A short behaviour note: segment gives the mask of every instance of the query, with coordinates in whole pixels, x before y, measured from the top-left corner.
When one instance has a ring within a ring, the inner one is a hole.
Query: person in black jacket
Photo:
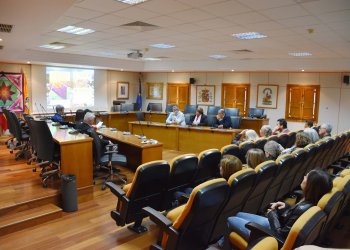
[[[312,206],[316,206],[321,197],[332,190],[333,184],[330,175],[324,171],[319,169],[310,171],[304,178],[301,184],[301,188],[305,197],[299,202],[296,205],[290,206],[280,201],[271,204],[271,205],[267,212],[267,217],[240,212],[235,215],[237,216],[229,217],[227,221],[228,229],[225,235],[224,244],[224,249],[229,249],[230,247],[228,236],[233,230],[247,241],[249,240],[250,231],[245,226],[247,223],[252,222],[256,223],[267,229],[271,230],[278,236],[284,239],[286,238],[291,228],[297,219]]]
[[[191,116],[189,124],[195,126],[207,126],[207,116],[203,114],[203,110],[202,108],[198,108],[195,115]]]
[[[224,109],[220,109],[216,118],[216,124],[215,122],[214,127],[219,128],[224,128],[226,129],[231,127],[231,121],[230,117],[225,115],[225,113]]]

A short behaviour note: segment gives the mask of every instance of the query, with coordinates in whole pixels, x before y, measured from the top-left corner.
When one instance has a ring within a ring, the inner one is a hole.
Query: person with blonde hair
[[[246,162],[248,166],[249,167],[255,169],[255,167],[266,160],[265,154],[263,151],[263,150],[257,148],[253,148],[249,150],[248,151],[246,154]]]
[[[303,148],[312,142],[309,136],[304,132],[298,132],[296,135],[296,140],[294,146],[290,147],[292,148],[288,148],[284,150],[283,150],[281,154],[290,154],[295,151],[295,150],[299,148]]]
[[[242,170],[242,162],[236,156],[230,155],[224,155],[221,160],[220,163],[220,175],[227,180],[229,179],[231,175],[239,171],[240,170]]]

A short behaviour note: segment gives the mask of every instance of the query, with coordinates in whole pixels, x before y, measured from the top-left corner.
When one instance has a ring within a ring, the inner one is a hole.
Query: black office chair
[[[145,118],[143,112],[139,111],[138,110],[135,114],[138,121],[145,121]]]
[[[38,164],[33,168],[34,173],[36,170],[36,166],[41,167],[41,171],[40,176],[42,179],[42,183],[43,187],[47,187],[47,180],[51,177],[60,174],[60,156],[59,149],[58,145],[55,145],[51,132],[46,122],[47,121],[30,120],[30,125],[32,136],[36,138],[35,144],[35,148],[38,160]]]
[[[162,112],[163,108],[162,110],[162,103],[149,103],[147,106],[147,111]]]
[[[176,104],[167,104],[166,106],[166,110],[164,111],[168,114],[167,115],[172,112],[173,112],[173,106],[176,106]]]
[[[191,116],[193,116],[189,113],[185,114],[184,113],[185,119],[185,123],[188,125],[192,125],[190,124]]]
[[[22,114],[25,120],[27,125],[28,125],[29,131],[28,129],[29,141],[29,145],[31,153],[31,157],[32,158],[28,159],[27,164],[29,165],[37,160],[36,149],[37,145],[36,144],[36,137],[32,135],[32,130],[30,121],[34,119],[32,116],[24,113]]]
[[[75,121],[75,123],[79,123],[83,122],[85,114],[84,110],[80,109],[77,109],[79,110],[76,110]]]
[[[29,135],[22,128],[19,120],[14,112],[10,111],[8,114],[10,120],[7,122],[10,122],[12,127],[13,127],[14,137],[16,138],[17,144],[13,149],[18,149],[19,150],[15,155],[15,159],[17,160],[23,158],[24,158],[28,155],[29,151]],[[13,150],[9,151],[13,154]]]
[[[208,118],[210,114],[211,115],[215,115],[215,117],[218,113],[218,112],[221,108],[221,106],[208,106],[207,112]]]
[[[234,129],[239,129],[240,127],[241,122],[242,118],[239,116],[230,116],[231,122],[231,127]]]
[[[240,109],[238,108],[225,108],[224,111],[225,111],[225,115],[230,116],[239,116]]]
[[[102,169],[107,169],[109,172],[107,176],[104,176],[105,178],[104,184],[102,186],[102,190],[106,190],[106,182],[115,182],[118,180],[122,181],[125,185],[126,181],[126,177],[121,177],[117,172],[118,170],[113,167],[116,165],[123,166],[127,166],[127,160],[125,156],[117,153],[119,152],[116,149],[117,145],[113,144],[105,146],[107,150],[105,150],[103,143],[101,139],[94,129],[88,129],[88,133],[93,139],[93,143],[94,159],[95,167]],[[113,180],[113,177],[117,177],[117,180]]]
[[[186,104],[184,110],[184,114],[195,114],[198,107],[198,105],[190,105]]]
[[[134,111],[136,110],[136,106],[135,103],[121,103],[121,106],[120,111],[123,112],[127,112]]]
[[[207,122],[208,126],[213,127],[214,127],[214,124],[215,126],[217,120],[216,115],[208,115],[207,118]]]

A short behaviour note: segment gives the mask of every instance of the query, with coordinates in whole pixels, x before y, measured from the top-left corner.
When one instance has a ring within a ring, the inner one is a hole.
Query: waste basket
[[[62,204],[62,208],[64,212],[70,212],[77,211],[78,207],[77,202],[77,197],[76,180],[76,176],[72,174],[66,174],[61,176],[61,186]]]

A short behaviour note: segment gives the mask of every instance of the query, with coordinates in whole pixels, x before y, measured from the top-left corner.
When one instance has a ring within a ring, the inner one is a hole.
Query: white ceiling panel
[[[65,11],[65,16],[71,17],[78,18],[85,20],[91,19],[102,15],[104,14],[103,12],[95,11],[96,10],[91,10],[83,8],[72,6],[66,13]]]
[[[197,24],[198,25],[205,28],[211,29],[221,27],[228,27],[232,26],[232,22],[227,21],[221,18],[213,18],[205,20],[201,21],[198,21]]]
[[[85,0],[75,4],[75,6],[88,9],[99,11],[103,12],[108,13],[116,11],[130,7],[129,5],[119,2],[115,0],[97,0],[99,1],[93,0]]]
[[[265,22],[270,20],[269,18],[257,12],[248,12],[246,13],[234,15],[224,16],[223,18],[229,21],[234,22],[238,24],[244,25],[247,24],[261,22]]]
[[[288,6],[270,9],[264,10],[260,12],[274,20],[277,20],[291,18],[295,18],[309,15],[309,11],[308,13],[305,9],[298,5],[290,5],[292,6]]]
[[[168,16],[181,20],[187,22],[194,22],[203,20],[210,19],[210,16],[207,15],[209,14],[205,12],[200,10],[194,9],[190,9],[184,11],[172,13],[173,14],[168,14]]]
[[[256,32],[267,32],[270,30],[276,30],[284,28],[284,26],[276,22],[270,21],[266,22],[262,22],[250,24],[247,24],[244,26],[251,30],[247,30],[247,32],[253,31]],[[267,35],[269,34],[264,34]]]
[[[191,8],[189,5],[175,1],[171,0],[151,0],[139,5],[139,7],[150,11],[156,12],[160,14],[164,15],[180,11],[183,11]]]
[[[148,23],[162,27],[168,27],[177,25],[185,23],[185,21],[183,20],[178,19],[168,16],[161,16],[153,18],[146,20],[147,24]]]
[[[194,0],[190,1],[186,0],[176,0],[179,2],[195,7],[199,7],[211,4],[216,3],[227,1],[228,0]]]
[[[99,17],[91,19],[91,21],[101,23],[110,25],[115,26],[119,26],[130,22],[133,20],[125,18],[114,15],[104,15]]]
[[[319,19],[315,17],[310,15],[311,16],[306,16],[295,18],[291,18],[279,20],[278,22],[282,24],[286,27],[294,27],[310,25],[310,26],[314,25],[318,25],[322,23]]]
[[[97,31],[101,31],[112,28],[113,26],[111,25],[94,22],[88,21],[82,21],[84,22],[77,23],[76,26],[86,28],[93,29]]]
[[[314,1],[308,2],[301,4],[303,7],[311,13],[319,15],[320,14],[322,14],[335,11],[340,11],[346,9],[350,9],[350,1],[348,0],[317,0],[319,1]]]
[[[295,4],[295,0],[265,0],[261,1],[253,0],[239,0],[237,1],[255,10],[261,10],[275,8]]]
[[[234,1],[224,1],[226,2],[222,2],[205,6],[199,8],[203,9],[202,10],[219,17],[229,16],[235,14],[243,13],[251,11],[251,9],[250,8],[243,5]]]
[[[159,16],[160,14],[140,8],[139,8],[136,6],[132,8],[128,8],[111,13],[121,17],[137,21],[141,21],[147,19],[148,19]]]

